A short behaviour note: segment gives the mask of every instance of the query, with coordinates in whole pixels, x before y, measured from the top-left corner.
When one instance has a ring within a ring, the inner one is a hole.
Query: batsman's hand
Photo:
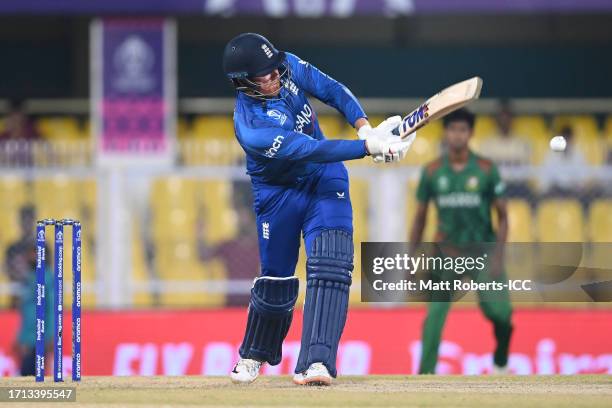
[[[386,119],[373,129],[369,124],[360,127],[358,131],[358,135],[359,139],[364,140],[371,138],[378,137],[384,138],[385,137],[398,137],[392,134],[393,129],[398,127],[402,120],[401,116],[393,116]]]
[[[403,141],[397,136],[386,137],[382,138],[380,137],[366,138],[366,148],[370,156],[372,156],[374,162],[378,163],[382,162],[386,163],[397,162],[403,159],[406,155],[416,137],[416,131]]]

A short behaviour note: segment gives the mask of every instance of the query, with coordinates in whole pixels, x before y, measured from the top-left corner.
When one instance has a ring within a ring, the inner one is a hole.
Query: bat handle
[[[400,129],[399,131],[400,126],[397,127],[392,130],[392,134],[397,135],[395,136],[400,136]]]

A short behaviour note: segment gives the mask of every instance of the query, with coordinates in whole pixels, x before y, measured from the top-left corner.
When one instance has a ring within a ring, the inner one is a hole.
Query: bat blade
[[[402,123],[392,132],[403,139],[430,122],[430,121],[438,119],[462,107],[479,98],[483,82],[481,78],[477,77],[472,78],[452,85],[442,90],[430,98],[425,102],[402,119]]]

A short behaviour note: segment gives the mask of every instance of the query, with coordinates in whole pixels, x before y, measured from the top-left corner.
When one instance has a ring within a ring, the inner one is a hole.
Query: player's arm
[[[352,92],[346,86],[327,75],[309,63],[300,59],[293,54],[287,53],[287,57],[292,68],[293,72],[292,78],[300,87],[326,104],[333,107],[344,115],[348,123],[349,123],[357,129],[369,123],[365,112]]]
[[[493,260],[494,264],[492,270],[494,276],[498,276],[502,273],[503,267],[503,262],[505,250],[505,244],[507,240],[508,230],[508,217],[507,206],[505,198],[505,184],[501,178],[497,167],[493,164],[489,174],[490,178],[489,189],[489,194],[491,198],[491,205],[494,209],[498,218],[498,228],[496,234],[496,243],[495,252]]]
[[[414,252],[414,250],[422,241],[423,234],[426,224],[429,201],[431,197],[431,190],[429,184],[429,180],[427,168],[424,168],[422,172],[416,195],[418,204],[413,220],[412,227],[409,238],[410,246],[410,253]]]
[[[418,202],[417,207],[413,220],[412,228],[410,234],[409,241],[412,247],[415,247],[422,242],[422,238],[424,229],[425,229],[428,210],[428,202]]]
[[[497,216],[498,220],[498,228],[496,233],[497,243],[503,245],[507,241],[508,229],[508,220],[507,203],[505,199],[501,198],[496,198],[492,204]]]
[[[493,164],[490,170],[489,177],[490,177],[488,193],[490,197],[491,206],[494,208],[498,218],[497,242],[502,245],[506,242],[508,231],[508,220],[507,207],[505,197],[505,184],[501,178],[497,167]]]
[[[300,162],[313,162],[320,163],[337,162],[362,158],[369,154],[367,148],[367,142],[363,140],[317,140],[303,133],[291,131],[278,127],[268,126],[248,130],[248,135],[241,140],[246,149],[253,154],[270,159],[276,159]]]

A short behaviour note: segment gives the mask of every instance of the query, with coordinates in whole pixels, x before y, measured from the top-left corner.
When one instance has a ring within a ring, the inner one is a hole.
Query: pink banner
[[[98,137],[99,158],[104,159],[128,158],[133,159],[171,159],[174,134],[174,124],[176,91],[174,26],[170,21],[159,18],[106,18],[92,22],[92,71],[91,82],[93,101],[92,109],[94,129]]]
[[[83,375],[227,375],[238,356],[237,350],[242,337],[246,315],[246,310],[226,309],[203,311],[154,311],[88,312],[83,315]],[[511,344],[510,369],[517,374],[545,374],[612,373],[612,310],[541,310],[521,309],[514,313],[515,333]],[[364,309],[351,310],[338,355],[339,374],[415,374],[421,349],[420,331],[424,313],[422,308],[388,310]],[[485,374],[491,371],[491,354],[494,344],[491,326],[477,309],[458,308],[449,314],[440,351],[439,374]],[[13,313],[0,313],[0,376],[17,374],[17,364],[11,353],[12,337],[7,333],[16,333],[19,318]],[[283,348],[283,360],[279,366],[264,368],[266,374],[287,374],[293,372],[299,350],[299,337],[301,326],[301,312],[296,312],[294,322]],[[70,349],[64,349],[65,369],[70,370]],[[66,328],[65,344],[70,345],[70,329]]]

